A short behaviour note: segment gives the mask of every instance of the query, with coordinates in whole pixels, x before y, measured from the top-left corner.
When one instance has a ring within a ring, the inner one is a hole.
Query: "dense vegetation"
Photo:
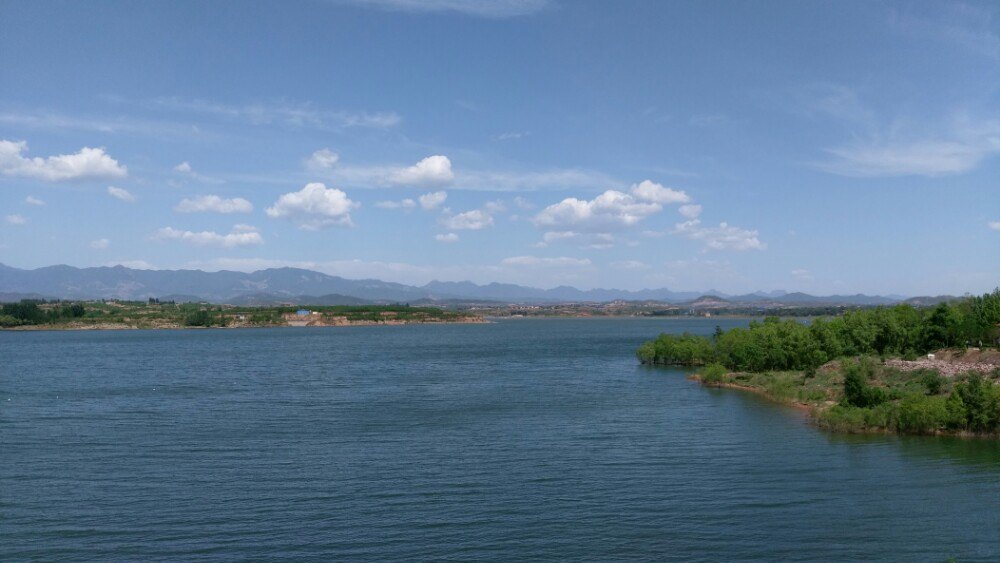
[[[830,428],[846,430],[879,429],[909,433],[927,433],[950,430],[983,433],[1000,433],[1000,388],[987,377],[977,373],[969,373],[953,379],[942,377],[933,370],[905,373],[878,365],[869,359],[845,362],[840,371],[843,375],[843,394],[838,404],[819,413],[820,424]],[[994,372],[993,379],[1000,376]]]
[[[786,370],[813,370],[831,360],[843,357],[865,355],[914,357],[919,354],[942,348],[973,345],[978,346],[995,344],[1000,316],[1000,289],[984,295],[952,303],[942,303],[933,308],[921,309],[906,305],[852,311],[831,319],[817,318],[809,324],[770,317],[761,322],[754,322],[746,329],[738,328],[723,332],[718,330],[712,338],[688,334],[676,335],[662,334],[656,339],[643,344],[636,353],[644,364],[705,365],[718,362],[730,369],[743,371]]]
[[[411,307],[407,305],[335,306],[303,307],[284,306],[270,307],[240,307],[191,303],[180,304],[150,299],[146,301],[100,301],[71,303],[58,301],[28,300],[0,305],[0,328],[29,327],[126,327],[149,328],[251,326],[273,326],[286,325],[288,316],[295,317],[298,310],[305,309],[309,311],[308,321],[341,321],[349,323],[415,322],[433,322],[463,320],[467,316],[433,307]]]
[[[10,327],[35,324],[48,324],[66,321],[83,317],[86,312],[84,306],[79,303],[65,303],[57,302],[43,308],[40,304],[44,302],[26,300],[16,303],[7,303],[0,305],[0,327]]]
[[[895,432],[912,434],[955,433],[967,432],[995,436],[1000,433],[1000,387],[996,383],[1000,378],[1000,372],[995,371],[991,374],[967,373],[951,378],[943,377],[933,370],[921,370],[906,372],[879,364],[871,358],[864,357],[858,360],[845,360],[832,369],[823,369],[811,374],[800,371],[732,372],[719,364],[712,364],[700,370],[697,376],[704,384],[718,386],[735,386],[759,391],[778,402],[809,406],[821,427],[844,432]]]
[[[811,406],[821,427],[852,432],[883,431],[920,434],[969,432],[981,435],[1000,435],[1000,368],[986,374],[971,372],[945,378],[932,368],[907,371],[880,364],[875,357],[898,356],[908,358],[944,348],[987,347],[996,345],[1000,320],[1000,289],[986,295],[924,309],[903,305],[848,312],[838,318],[813,320],[811,324],[774,318],[727,331],[717,329],[713,337],[663,334],[641,346],[636,354],[643,363],[705,366],[697,376],[704,384],[743,387],[761,391],[775,400]],[[817,369],[837,358],[844,358],[840,363]]]

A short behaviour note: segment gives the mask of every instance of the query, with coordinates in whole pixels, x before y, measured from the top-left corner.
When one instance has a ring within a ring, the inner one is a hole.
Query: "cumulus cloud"
[[[325,170],[333,168],[339,160],[339,155],[327,148],[316,150],[307,160],[307,165],[310,169],[319,170]]]
[[[102,238],[90,242],[90,247],[94,249],[101,250],[107,249],[110,245],[110,240],[106,238]]]
[[[402,185],[442,185],[451,182],[454,178],[450,159],[442,155],[434,155],[425,158],[412,166],[394,171],[388,178],[391,183]]]
[[[103,148],[84,147],[78,152],[73,154],[30,158],[23,155],[28,149],[27,143],[23,141],[0,140],[0,173],[9,176],[32,178],[47,181],[64,181],[121,178],[127,176],[127,168],[108,155]]]
[[[695,204],[686,204],[688,205],[683,205],[678,208],[679,213],[685,217],[689,219],[694,219],[698,217],[702,211],[702,206]]]
[[[5,220],[8,224],[15,225],[24,225],[29,221],[24,217],[17,214],[6,215]]]
[[[413,199],[407,198],[400,201],[380,201],[375,204],[376,207],[384,209],[401,209],[410,210],[415,208],[417,204]]]
[[[126,189],[113,186],[107,186],[107,193],[113,197],[122,201],[126,202],[131,203],[135,202],[137,198]]]
[[[501,265],[506,266],[529,267],[587,267],[592,265],[592,261],[586,258],[582,259],[567,257],[540,257],[528,255],[504,258],[501,262]]]
[[[434,210],[444,203],[447,198],[447,193],[444,191],[438,191],[421,195],[418,199],[422,208],[425,210]]]
[[[185,174],[189,174],[193,172],[192,166],[186,161],[174,166],[174,171],[180,173]]]
[[[679,203],[686,203],[690,201],[690,197],[685,192],[671,189],[649,180],[644,180],[643,182],[632,186],[630,192],[637,200],[665,205]]]
[[[711,250],[765,250],[767,245],[758,239],[758,231],[745,229],[729,225],[725,222],[720,223],[718,227],[703,227],[699,218],[676,224],[673,233],[694,240],[702,242],[705,248]]]
[[[492,226],[494,223],[493,217],[488,213],[480,209],[476,209],[447,217],[441,220],[441,224],[450,230],[480,230]]]
[[[1000,221],[992,221],[988,223],[989,228],[993,230],[1000,231]]]
[[[25,200],[26,204],[37,206],[43,206],[46,204],[43,200],[36,198],[32,196],[27,196]]]
[[[231,232],[227,234],[221,234],[211,231],[194,232],[175,229],[171,227],[162,228],[156,231],[153,236],[153,240],[176,240],[196,246],[219,246],[228,248],[243,246],[258,245],[264,242],[262,237],[255,227],[243,224],[234,226]]]
[[[435,235],[435,239],[439,242],[448,243],[453,243],[459,241],[459,236],[455,233],[449,233],[445,234],[439,234]]]
[[[225,214],[236,213],[249,213],[253,211],[253,206],[248,200],[241,198],[224,199],[216,195],[205,195],[196,197],[192,199],[184,198],[178,205],[174,207],[175,211],[183,213],[212,212]]]
[[[647,217],[662,211],[664,205],[690,202],[690,198],[685,192],[668,188],[648,180],[632,186],[628,193],[616,190],[608,190],[591,200],[583,200],[575,198],[567,198],[556,204],[548,206],[535,216],[532,221],[538,227],[558,231],[591,232],[605,232],[625,229],[633,226]]]
[[[290,220],[303,229],[314,230],[334,226],[354,226],[350,212],[361,205],[350,200],[345,192],[334,188],[328,188],[322,183],[309,183],[300,191],[283,194],[272,206],[266,209],[266,214],[270,217]]]
[[[537,214],[532,221],[538,227],[553,230],[578,231],[599,231],[618,230],[633,226],[641,220],[662,210],[662,204],[639,201],[632,195],[615,190],[608,190],[591,200],[582,200],[575,198],[567,198],[556,204],[550,205]]]

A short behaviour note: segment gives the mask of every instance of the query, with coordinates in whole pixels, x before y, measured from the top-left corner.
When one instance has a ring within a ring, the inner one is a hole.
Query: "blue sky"
[[[888,2],[705,2],[522,0],[382,0],[278,2],[28,2],[0,0],[0,262],[25,269],[54,264],[247,270],[292,264],[338,275],[423,284],[433,279],[513,282],[531,285],[741,291],[781,289],[821,293],[955,294],[987,291],[1000,283],[1000,6],[994,3]]]

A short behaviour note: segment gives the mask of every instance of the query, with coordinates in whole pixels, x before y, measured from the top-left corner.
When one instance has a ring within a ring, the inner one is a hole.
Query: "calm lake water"
[[[1000,443],[957,439],[837,436],[820,432],[798,412],[737,391],[706,389],[686,379],[682,370],[638,366],[632,353],[639,343],[661,331],[705,333],[745,320],[514,320],[478,325],[225,330],[0,333],[0,559],[122,559],[485,559],[808,559],[997,560],[1000,556]]]

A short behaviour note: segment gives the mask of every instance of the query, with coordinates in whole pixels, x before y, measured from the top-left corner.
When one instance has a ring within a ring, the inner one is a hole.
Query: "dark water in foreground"
[[[676,370],[638,366],[631,353],[641,341],[662,330],[709,332],[740,321],[694,320],[515,320],[486,325],[175,331],[0,333],[0,559],[164,558],[465,559],[817,559],[1000,559],[1000,446],[995,442],[950,439],[834,436],[815,430],[799,413],[739,392],[701,388]]]

